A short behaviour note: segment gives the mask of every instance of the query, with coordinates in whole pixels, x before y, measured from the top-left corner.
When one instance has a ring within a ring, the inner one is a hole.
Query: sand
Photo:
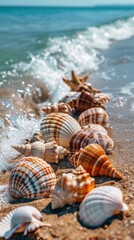
[[[119,214],[107,221],[104,226],[96,229],[89,229],[82,226],[79,221],[77,215],[79,207],[79,204],[74,204],[70,206],[66,206],[58,210],[51,210],[51,202],[50,198],[25,202],[10,204],[4,209],[0,210],[0,219],[13,209],[19,206],[26,205],[31,205],[37,207],[41,211],[43,216],[43,220],[48,222],[51,224],[51,228],[45,227],[36,231],[28,236],[24,237],[23,234],[17,234],[9,239],[15,240],[22,239],[35,239],[52,240],[50,239],[58,240],[56,239],[65,240],[101,240],[105,239],[106,240],[110,239],[115,240],[129,240],[134,239],[134,210],[133,212],[134,204],[134,167],[133,163],[134,135],[133,115],[130,114],[128,106],[124,108],[119,108],[111,101],[107,107],[107,111],[110,116],[110,126],[113,128],[109,132],[113,139],[115,143],[115,148],[113,152],[109,157],[116,168],[121,172],[125,179],[118,181],[112,178],[100,177],[96,178],[96,187],[102,185],[109,185],[118,187],[122,190],[124,202],[128,205],[129,211],[123,215],[124,214]],[[58,177],[62,172],[66,172],[71,167],[70,163],[66,160],[60,162],[58,167],[55,163],[53,166],[55,170],[58,169]],[[0,184],[4,184],[8,183],[9,173],[5,173],[4,175],[1,175]]]

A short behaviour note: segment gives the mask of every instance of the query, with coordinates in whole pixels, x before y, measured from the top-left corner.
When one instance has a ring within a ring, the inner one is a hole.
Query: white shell
[[[67,114],[63,113],[52,113],[50,114],[49,114],[43,119],[41,123],[40,130],[46,142],[48,142],[54,140],[58,143],[57,144],[66,148],[67,147],[68,149],[69,145],[69,142],[72,136],[76,133],[81,130],[81,128],[79,124],[74,118]]]
[[[122,197],[122,193],[120,189],[112,186],[102,186],[94,189],[88,194],[86,196],[82,202],[80,206],[79,213],[79,218],[80,220],[85,226],[90,227],[96,227],[100,226],[108,219],[118,212],[125,211],[129,210],[128,209],[127,205],[124,203],[123,202]]]
[[[42,216],[39,210],[38,211],[35,207],[29,206],[21,206],[23,207],[19,207],[13,210],[8,214],[4,217],[0,223],[0,237],[4,237],[6,239],[10,238],[12,235],[13,234],[19,232],[24,232],[24,236],[25,235],[29,232],[34,231],[38,228],[42,226],[50,226],[50,224],[44,223],[41,222],[42,218]]]

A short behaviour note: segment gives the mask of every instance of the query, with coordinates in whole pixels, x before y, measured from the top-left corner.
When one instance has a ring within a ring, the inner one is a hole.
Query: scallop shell
[[[87,124],[89,125],[85,125],[81,128],[85,130],[93,129],[98,132],[100,132],[104,134],[107,134],[107,130],[102,126],[98,124]]]
[[[67,204],[72,204],[77,202],[81,202],[84,198],[87,193],[91,191],[94,187],[94,179],[90,177],[90,175],[84,170],[82,166],[79,166],[79,167],[74,170],[74,168],[70,173],[64,174],[66,173],[63,174],[57,183],[51,194],[52,208],[53,209],[60,208]]]
[[[80,114],[79,118],[78,119],[79,124],[82,126],[89,124],[99,124],[105,127],[107,127],[109,121],[109,117],[105,110],[101,108],[97,108],[97,107],[95,108],[91,108],[87,110]]]
[[[69,154],[69,151],[61,146],[58,146],[56,142],[57,141],[52,141],[47,143],[43,143],[38,141],[30,144],[16,146],[12,146],[13,148],[22,154],[26,156],[33,156],[41,158],[47,161],[48,162],[54,162],[58,163],[59,160],[62,159]]]
[[[56,177],[54,172],[50,165],[48,163],[41,159],[36,157],[25,157],[20,161],[22,162],[17,163],[13,169],[10,174],[8,189],[9,194],[13,199],[26,198],[35,198],[48,197],[52,190],[55,186],[56,182]]]
[[[0,223],[0,237],[4,237],[6,239],[10,238],[14,233],[17,233],[24,232],[24,235],[27,235],[27,233],[34,231],[39,228],[43,226],[47,226],[50,227],[51,225],[47,223],[44,222],[43,224],[42,220],[42,216],[39,210],[38,211],[35,207],[29,206],[21,206],[23,207],[19,207],[13,210],[4,217]]]
[[[67,103],[72,109],[75,108],[79,114],[83,112],[92,107],[101,107],[105,109],[105,108],[101,101],[100,101],[96,99],[95,99],[93,94],[85,91],[83,89],[81,93],[79,93],[75,94],[74,97],[69,98],[67,99]]]
[[[97,144],[89,144],[91,145],[87,145],[84,149],[82,149],[71,157],[70,161],[74,163],[76,167],[77,166],[82,165],[85,170],[92,176],[94,177],[99,176],[108,176],[110,177],[122,179],[123,178],[122,176],[111,163],[109,159],[106,155],[104,149],[103,151],[102,147]]]
[[[107,220],[114,215],[120,212],[127,211],[128,209],[127,205],[123,202],[122,195],[122,193],[120,189],[112,186],[101,186],[99,187],[94,189],[88,194],[86,196],[82,202],[80,206],[79,213],[78,213],[80,221],[86,226],[89,227],[98,227],[105,223],[106,219]]]
[[[112,151],[114,147],[114,143],[112,139],[106,134],[101,131],[103,130],[99,130],[99,128],[96,129],[91,127],[92,128],[84,128],[80,130],[80,131],[73,135],[71,139],[69,144],[70,146],[70,150],[71,154],[74,154],[75,152],[80,150],[80,149],[85,147],[90,144],[95,143],[99,144],[105,151],[108,154],[110,154]]]
[[[69,113],[67,114],[72,115],[72,111],[71,107],[67,104],[63,102],[61,102],[56,105],[51,105],[43,108],[42,110],[47,114],[49,114],[55,112],[55,113],[59,112],[64,113]]]
[[[50,113],[52,114],[48,114],[42,121],[40,126],[40,130],[46,142],[53,141],[51,140],[56,140],[57,144],[66,148],[70,147],[69,146],[69,142],[72,136],[80,130],[81,128],[79,124],[74,118],[67,114],[63,113]]]

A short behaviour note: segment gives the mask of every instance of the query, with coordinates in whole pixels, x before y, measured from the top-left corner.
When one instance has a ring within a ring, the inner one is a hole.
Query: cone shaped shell
[[[56,141],[52,141],[47,143],[40,142],[38,141],[30,144],[16,146],[12,146],[13,148],[22,154],[26,156],[33,156],[41,158],[47,161],[48,162],[54,162],[58,163],[59,159],[65,159],[63,158],[69,154],[69,151],[66,149],[62,147],[57,145]]]
[[[113,216],[115,212],[118,212],[123,211],[123,206],[125,205],[125,212],[128,208],[123,202],[122,197],[122,193],[119,188],[118,188],[111,186],[102,186],[92,190],[89,194],[87,194],[80,206],[79,213],[78,213],[80,221],[86,226],[89,227],[97,227],[102,225],[108,219]]]
[[[70,161],[71,161],[77,166],[82,165],[85,170],[92,176],[94,177],[99,176],[110,176],[110,177],[122,179],[123,178],[121,174],[114,168],[109,159],[105,154],[104,149],[103,151],[102,147],[97,144],[91,144],[82,149],[72,157]]]
[[[72,136],[81,129],[81,128],[79,124],[74,118],[67,114],[61,113],[51,113],[44,118],[41,123],[40,130],[46,142],[48,142],[54,140],[56,141],[58,145],[65,147],[69,147],[69,142]]]
[[[108,115],[104,109],[100,108],[96,108],[98,107],[94,108],[91,108],[87,110],[80,114],[79,118],[78,119],[79,124],[82,126],[89,124],[99,124],[105,127],[106,127],[109,121],[109,119]]]
[[[56,177],[54,172],[50,165],[48,163],[41,159],[36,157],[26,157],[22,159],[21,158],[21,162],[16,164],[12,171],[11,172],[9,180],[8,190],[10,195],[13,199],[26,198],[35,198],[48,197],[54,187],[56,183]]]
[[[73,135],[71,139],[69,144],[70,146],[70,152],[73,154],[77,151],[81,150],[80,149],[85,147],[90,144],[95,143],[99,144],[105,151],[107,154],[111,153],[114,147],[114,143],[113,141],[107,134],[103,133],[102,129],[96,128],[98,129],[94,128],[90,127],[92,128],[82,128],[80,131]]]
[[[84,170],[82,166],[79,166],[79,167],[69,173],[65,174],[63,174],[57,183],[51,194],[52,209],[58,208],[62,207],[67,204],[72,204],[77,202],[81,202],[87,193],[91,191],[94,187],[94,179],[90,177],[90,175]]]
[[[73,97],[75,98],[70,100],[69,98],[67,101],[68,105],[72,106],[71,107],[71,108],[75,108],[78,112],[79,113],[81,113],[88,109],[92,107],[92,104],[94,100],[94,97],[92,93],[87,92],[86,93],[83,89],[82,92],[75,95],[77,97]]]
[[[71,107],[67,104],[62,102],[58,103],[57,105],[53,105],[45,107],[42,109],[46,114],[55,113],[53,112],[57,113],[59,112],[63,113],[67,113],[71,115],[72,115],[72,111]]]

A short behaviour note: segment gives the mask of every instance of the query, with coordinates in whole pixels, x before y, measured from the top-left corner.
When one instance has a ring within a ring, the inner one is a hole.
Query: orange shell
[[[70,161],[74,163],[77,166],[82,165],[85,170],[94,177],[99,176],[108,176],[121,179],[124,177],[114,168],[109,159],[105,154],[105,152],[102,148],[102,147],[97,144],[91,144],[82,149],[71,157]]]
[[[90,177],[89,173],[88,173],[84,170],[82,166],[80,166],[75,169],[74,169],[69,173],[65,174],[64,172],[59,180],[56,185],[51,194],[52,205],[52,209],[58,208],[62,207],[67,204],[72,204],[77,202],[81,202],[84,198],[87,193],[91,191],[94,187],[94,179]]]

